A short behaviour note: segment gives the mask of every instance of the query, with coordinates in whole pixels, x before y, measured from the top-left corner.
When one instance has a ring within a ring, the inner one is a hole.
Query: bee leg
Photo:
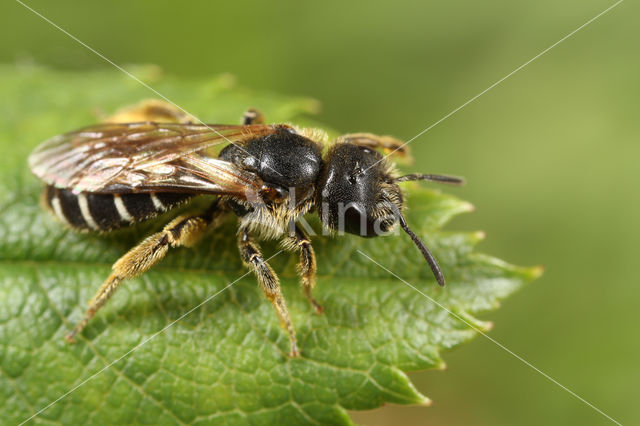
[[[287,237],[287,245],[292,246],[300,251],[300,260],[298,264],[298,272],[301,278],[303,290],[305,295],[315,309],[317,313],[322,313],[324,308],[313,298],[312,291],[315,286],[315,278],[317,265],[314,251],[309,238],[297,223],[293,234]]]
[[[295,331],[291,321],[285,300],[282,294],[278,278],[272,269],[264,259],[259,247],[252,239],[248,231],[245,229],[240,232],[238,241],[238,245],[243,262],[253,270],[262,289],[266,297],[273,304],[282,325],[287,330],[290,341],[290,357],[296,357],[300,355],[299,351],[297,347]]]
[[[199,121],[180,108],[168,102],[154,99],[144,100],[133,106],[125,107],[120,109],[113,115],[103,120],[104,122],[115,123],[143,122],[145,121],[167,123],[173,123],[192,124]]]
[[[408,153],[408,148],[403,141],[389,136],[381,136],[369,133],[354,133],[342,135],[338,138],[337,142],[353,144],[373,149],[382,149],[387,154],[393,153],[402,156],[406,156]]]
[[[163,259],[170,247],[189,246],[194,245],[210,225],[215,225],[216,219],[226,211],[218,206],[218,200],[216,200],[205,214],[197,216],[179,216],[164,227],[162,231],[148,237],[115,262],[112,268],[112,272],[89,303],[89,307],[86,312],[84,318],[65,337],[68,342],[73,342],[74,336],[82,330],[96,313],[108,300],[123,281],[129,279],[137,277],[148,270]]]
[[[265,118],[263,114],[259,110],[251,108],[244,112],[243,117],[243,125],[260,124],[265,124]]]

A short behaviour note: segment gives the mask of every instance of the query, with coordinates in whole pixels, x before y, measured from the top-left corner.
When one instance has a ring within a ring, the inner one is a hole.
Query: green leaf
[[[0,67],[0,324],[0,416],[8,423],[20,423],[39,411],[32,423],[93,424],[145,423],[154,424],[215,423],[351,423],[346,410],[372,409],[388,402],[400,404],[429,404],[429,400],[415,389],[404,372],[443,367],[441,352],[471,339],[477,332],[360,254],[360,250],[474,326],[485,331],[491,326],[473,315],[498,307],[498,302],[538,275],[540,270],[519,268],[474,251],[482,233],[453,233],[440,230],[454,215],[471,210],[470,204],[443,193],[411,186],[408,192],[408,219],[438,257],[449,284],[440,290],[420,254],[406,236],[370,239],[318,236],[314,240],[319,266],[316,296],[326,309],[323,315],[314,314],[302,294],[295,273],[296,254],[278,254],[270,262],[281,277],[302,352],[301,359],[287,358],[288,338],[251,274],[246,275],[235,249],[235,223],[231,218],[194,249],[177,249],[147,275],[126,283],[90,323],[75,345],[67,345],[62,336],[82,316],[85,305],[109,273],[112,262],[145,236],[162,225],[162,220],[108,236],[74,233],[64,229],[38,205],[41,184],[30,174],[25,160],[33,147],[48,137],[98,121],[98,116],[153,96],[148,90],[116,70],[65,74],[35,67]],[[133,71],[158,91],[207,122],[236,122],[247,106],[262,108],[270,121],[311,122],[301,116],[318,108],[314,100],[251,91],[235,86],[228,75],[201,81],[179,81],[163,76],[155,67],[140,67]],[[267,257],[278,252],[275,243],[263,244]],[[319,229],[317,218],[310,221],[315,230]],[[209,297],[205,304],[187,313]]]

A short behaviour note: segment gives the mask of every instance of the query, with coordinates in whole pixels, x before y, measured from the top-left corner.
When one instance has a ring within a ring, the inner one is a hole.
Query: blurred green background
[[[488,316],[496,323],[491,336],[623,424],[639,424],[638,395],[640,347],[638,336],[640,290],[638,272],[640,149],[638,99],[640,93],[639,4],[627,0],[410,144],[416,160],[409,170],[465,175],[469,185],[451,191],[477,205],[477,212],[455,220],[449,229],[484,230],[489,235],[480,249],[516,264],[546,266],[543,277],[508,301],[499,311]],[[154,63],[170,74],[186,77],[231,73],[244,85],[257,89],[316,97],[324,106],[317,119],[341,131],[371,131],[408,140],[614,3],[588,0],[511,2],[498,0],[468,1],[325,2],[233,3],[144,1],[78,2],[27,1],[32,7],[118,64]],[[411,374],[418,388],[435,401],[431,408],[390,406],[354,415],[356,422],[368,424],[527,425],[552,424],[608,424],[608,420],[486,339],[481,337],[445,356],[449,369]],[[61,69],[93,69],[111,66],[18,3],[7,0],[0,5],[0,63],[43,63]]]

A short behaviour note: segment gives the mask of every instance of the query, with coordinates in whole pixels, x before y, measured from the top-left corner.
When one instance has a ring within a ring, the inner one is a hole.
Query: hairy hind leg
[[[142,122],[146,121],[166,123],[176,123],[189,124],[198,123],[197,119],[173,104],[165,101],[152,99],[142,101],[135,105],[126,107],[120,109],[114,114],[104,120],[105,122],[116,123]]]
[[[348,143],[373,149],[382,149],[387,154],[394,154],[402,156],[406,156],[408,153],[408,148],[404,142],[393,137],[389,136],[382,136],[369,133],[352,133],[340,136],[337,140],[338,143]]]
[[[314,251],[309,238],[297,223],[296,225],[293,234],[288,236],[285,245],[288,247],[297,249],[300,253],[300,259],[298,265],[298,272],[301,278],[303,290],[305,295],[315,309],[317,313],[322,313],[323,309],[313,297],[312,292],[316,282],[315,278],[317,265]]]
[[[113,266],[111,275],[107,278],[93,298],[89,302],[89,306],[83,319],[65,337],[68,342],[73,342],[74,336],[82,330],[96,313],[109,299],[124,280],[135,278],[148,270],[162,260],[170,247],[191,246],[197,242],[204,232],[225,210],[219,207],[217,199],[205,214],[197,216],[180,216],[172,221],[161,231],[148,237],[120,258]]]
[[[260,124],[265,124],[265,118],[263,114],[258,109],[251,108],[244,112],[243,117],[243,125]]]
[[[278,278],[272,269],[264,259],[259,247],[253,240],[248,231],[245,229],[240,232],[238,244],[242,260],[248,266],[252,268],[263,291],[268,300],[272,303],[280,320],[282,326],[287,330],[290,341],[290,356],[295,357],[299,356],[299,351],[297,345],[295,331],[291,321],[285,300],[282,294]]]

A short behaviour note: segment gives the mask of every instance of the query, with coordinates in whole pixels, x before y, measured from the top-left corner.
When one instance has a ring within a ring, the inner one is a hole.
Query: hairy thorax
[[[220,154],[220,159],[231,162],[246,170],[253,172],[264,182],[265,188],[257,199],[251,200],[230,199],[230,206],[241,219],[241,227],[245,227],[264,238],[275,238],[286,232],[290,225],[312,208],[318,180],[323,168],[321,145],[292,128],[284,127],[276,133],[265,137],[252,140],[243,145],[229,145]]]

